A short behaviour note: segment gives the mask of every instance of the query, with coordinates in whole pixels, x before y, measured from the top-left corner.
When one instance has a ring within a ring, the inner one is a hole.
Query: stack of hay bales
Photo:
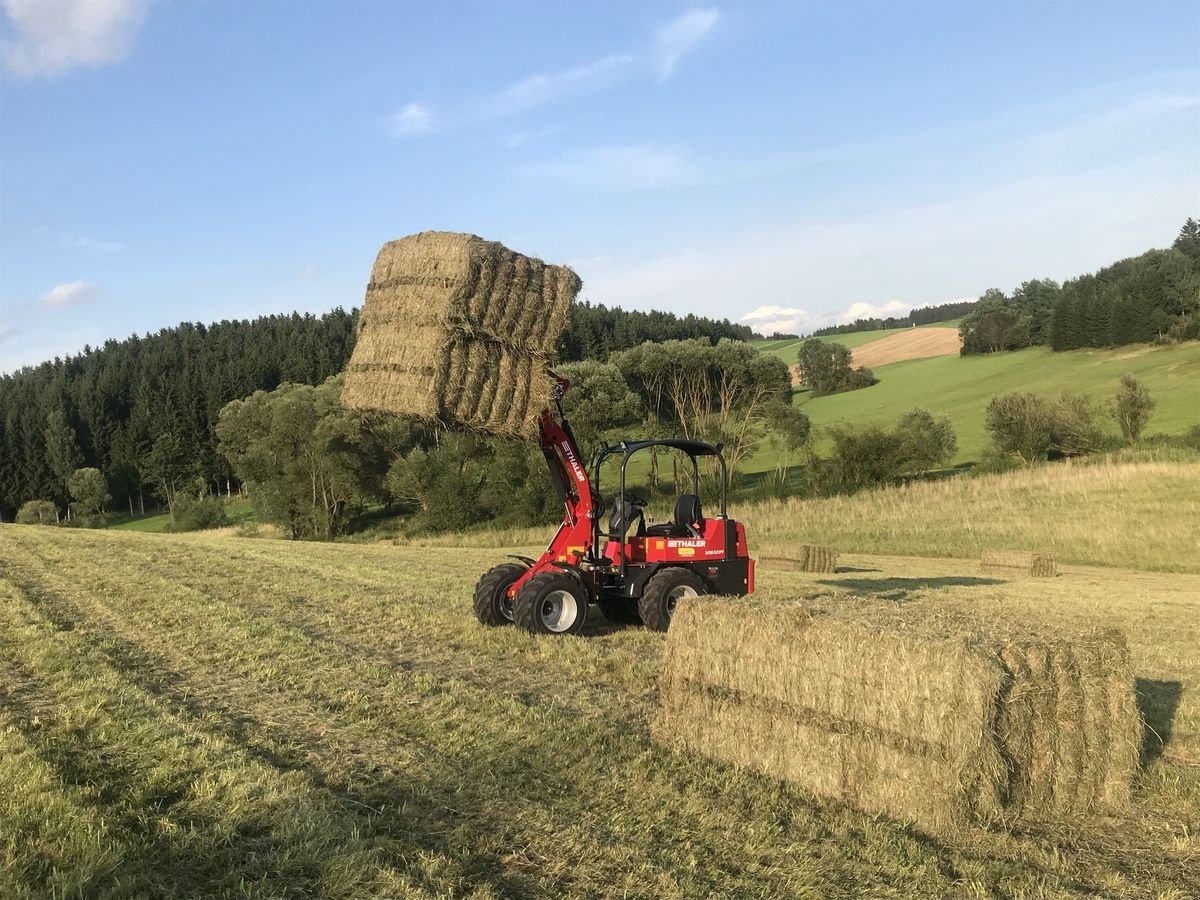
[[[838,557],[837,551],[830,547],[811,545],[801,545],[789,556],[763,556],[760,561],[769,566],[788,570],[815,573],[835,573]]]
[[[834,601],[767,605],[726,598],[696,598],[679,607],[668,635],[661,686],[662,707],[652,729],[656,739],[670,747],[744,765],[793,782],[815,793],[938,831],[963,825],[1045,820],[1119,809],[1127,803],[1139,756],[1141,732],[1128,653],[1120,635],[1112,632],[1064,637],[1018,632],[933,612],[922,604],[888,604],[842,597]]]
[[[447,232],[424,232],[384,244],[375,262],[361,313],[357,342],[345,375],[343,402],[351,408],[386,411],[434,423],[455,424],[489,434],[530,437],[537,434],[537,417],[550,401],[551,382],[545,373],[567,319],[568,308],[582,286],[579,277],[567,267],[549,265],[473,235]]]
[[[981,559],[981,569],[984,573],[1011,576],[1055,577],[1057,573],[1055,559],[1051,554],[1020,551],[984,550]]]

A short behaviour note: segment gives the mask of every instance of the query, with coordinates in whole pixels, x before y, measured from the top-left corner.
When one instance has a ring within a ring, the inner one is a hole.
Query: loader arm
[[[591,485],[584,463],[584,458],[561,406],[561,399],[569,386],[569,381],[549,372],[554,384],[552,390],[552,406],[542,411],[539,420],[539,444],[545,458],[552,482],[564,506],[564,519],[544,552],[509,590],[509,595],[514,596],[532,575],[551,569],[577,565],[581,560],[592,556],[595,538],[594,523],[598,516]]]

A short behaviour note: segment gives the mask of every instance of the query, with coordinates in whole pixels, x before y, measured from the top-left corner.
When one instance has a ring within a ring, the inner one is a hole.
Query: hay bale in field
[[[499,244],[470,234],[428,231],[389,242],[380,250],[373,268],[363,308],[365,325],[400,331],[415,325],[451,328],[467,337],[488,339],[515,350],[546,356],[552,355],[558,338],[566,324],[568,309],[582,285],[580,279],[571,269],[522,255]]]
[[[981,570],[986,574],[995,574],[1013,576],[1055,577],[1057,573],[1055,559],[1052,554],[1021,551],[997,550],[984,550],[981,557]]]
[[[1063,637],[1019,632],[934,612],[923,604],[887,604],[848,598],[827,602],[766,605],[724,598],[696,598],[679,608],[668,635],[661,685],[662,706],[652,729],[656,739],[669,746],[752,767],[796,783],[814,793],[938,830],[965,824],[1028,821],[1117,809],[1128,802],[1130,780],[1136,770],[1141,734],[1128,653],[1119,634],[1107,633]]]
[[[582,283],[567,267],[549,265],[470,234],[424,232],[385,244],[377,257],[360,316],[360,329],[344,382],[343,402],[351,408],[388,411],[434,423],[459,425],[489,434],[535,437],[539,413],[549,404],[551,385],[546,372],[569,308]]]
[[[838,552],[830,547],[811,545],[802,545],[797,548],[792,556],[764,556],[759,561],[770,567],[813,573],[836,573]]]

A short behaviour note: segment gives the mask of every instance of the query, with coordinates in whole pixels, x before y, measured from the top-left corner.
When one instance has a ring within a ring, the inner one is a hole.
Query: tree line
[[[151,334],[108,341],[102,346],[0,376],[0,519],[10,520],[25,500],[43,499],[68,515],[73,500],[68,484],[76,469],[95,468],[103,475],[113,506],[139,514],[158,501],[174,511],[177,496],[189,497],[198,482],[204,494],[237,489],[241,481],[229,457],[220,451],[216,428],[221,411],[229,402],[286,384],[318,386],[345,368],[354,344],[356,312],[338,308],[321,316],[292,314],[210,324],[186,323]],[[746,340],[751,330],[723,321],[659,312],[643,313],[583,303],[573,306],[561,343],[563,360],[602,359],[647,340],[694,339],[711,345],[722,339]]]
[[[1030,346],[1050,346],[1054,351],[1122,346],[1129,343],[1166,342],[1200,339],[1200,223],[1189,217],[1170,249],[1149,251],[1059,284],[1046,278],[1025,281],[1009,295],[998,289],[988,289],[960,325],[963,356],[1021,349]]]
[[[977,300],[962,300],[948,303],[915,308],[903,316],[875,318],[859,318],[850,323],[819,328],[811,332],[807,337],[818,337],[878,330],[889,330],[950,321],[968,314],[976,304]],[[788,335],[793,338],[798,336]]]

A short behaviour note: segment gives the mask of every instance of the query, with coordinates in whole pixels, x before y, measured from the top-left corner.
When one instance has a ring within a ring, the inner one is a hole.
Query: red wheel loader
[[[560,402],[570,383],[550,372],[554,381],[553,408],[543,411],[539,423],[539,440],[553,483],[565,506],[564,520],[544,553],[536,560],[518,556],[485,572],[476,585],[473,600],[475,614],[483,625],[496,626],[512,623],[535,634],[578,634],[584,628],[590,603],[595,603],[611,622],[643,624],[655,630],[666,631],[679,600],[705,593],[743,596],[754,591],[754,561],[749,557],[744,525],[726,517],[728,477],[721,446],[685,439],[626,441],[601,447],[593,462],[591,477]],[[646,526],[643,511],[647,501],[626,488],[626,466],[634,454],[655,446],[681,451],[692,461],[692,485],[699,485],[699,457],[715,457],[721,469],[719,515],[706,517],[697,494],[680,495],[671,522]],[[620,456],[620,487],[607,507],[600,494],[600,468],[607,459]]]

